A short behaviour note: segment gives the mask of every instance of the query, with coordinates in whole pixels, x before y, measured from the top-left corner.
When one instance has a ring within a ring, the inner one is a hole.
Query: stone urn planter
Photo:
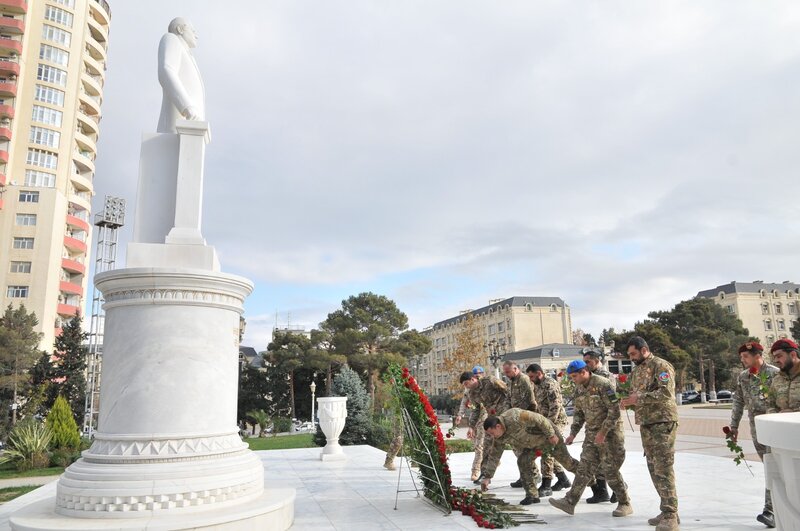
[[[326,445],[323,449],[321,455],[321,460],[326,461],[344,460],[346,457],[341,446],[338,441],[344,427],[347,415],[346,402],[348,397],[321,397],[317,399],[319,420],[320,427],[326,437]]]
[[[788,413],[760,415],[755,418],[759,442],[771,447],[771,453],[766,454],[764,461],[767,484],[772,494],[776,527],[783,531],[800,531],[800,413]]]

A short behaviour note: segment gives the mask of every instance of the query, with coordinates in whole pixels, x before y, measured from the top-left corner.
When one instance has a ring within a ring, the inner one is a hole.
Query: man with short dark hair
[[[605,369],[603,361],[605,356],[599,351],[593,348],[588,348],[583,350],[583,359],[590,373],[600,376],[609,380],[611,386],[616,392],[616,379],[612,377],[610,372]],[[596,482],[591,484],[592,496],[587,498],[586,502],[592,504],[606,502],[616,503],[617,499],[615,494],[609,495],[606,479],[602,474],[596,475]]]
[[[763,348],[758,342],[747,342],[739,347],[738,352],[742,363],[745,369],[738,375],[735,391],[733,395],[730,428],[734,441],[738,436],[738,428],[745,406],[748,411],[750,431],[755,448],[762,462],[765,454],[769,452],[769,448],[759,443],[755,422],[756,416],[766,413],[767,409],[767,397],[765,393],[768,389],[775,374],[780,371],[777,367],[767,364],[763,358]],[[755,518],[760,522],[770,528],[775,528],[772,502],[769,490],[765,488],[765,503],[762,512]]]
[[[539,412],[550,420],[556,427],[561,434],[569,422],[563,404],[563,399],[559,383],[545,375],[542,367],[537,364],[532,364],[527,367],[526,372],[533,386]],[[570,487],[571,483],[560,464],[550,455],[542,459],[541,467],[542,471],[542,483],[538,489],[540,497],[551,496],[553,491],[558,491]],[[552,480],[554,472],[559,481],[552,486]]]
[[[469,394],[470,400],[474,406],[469,418],[469,428],[467,434],[468,439],[474,438],[477,433],[477,426],[483,409],[490,415],[497,415],[509,409],[510,403],[507,385],[500,380],[491,376],[481,378],[469,371],[464,371],[458,380]],[[482,462],[485,462],[492,450],[492,440],[491,436],[484,436]]]
[[[483,456],[483,449],[485,434],[482,424],[488,414],[485,408],[475,405],[470,399],[469,391],[465,390],[454,423],[457,427],[461,422],[462,418],[466,417],[469,411],[468,410],[478,409],[479,416],[474,435],[472,439],[474,452],[473,462],[471,472],[471,480],[477,484],[480,478],[480,468]],[[475,365],[472,369],[472,373],[480,379],[484,377],[485,373],[483,367],[479,365]]]
[[[528,377],[520,371],[516,363],[509,361],[505,361],[502,366],[503,372],[509,382],[509,397],[511,408],[517,408],[530,411],[537,412],[537,404],[533,387]],[[519,479],[511,483],[510,486],[516,488],[521,488],[525,485],[521,476]],[[533,465],[533,473],[534,477],[539,477],[539,472],[534,460]],[[553,493],[550,492],[544,495],[549,495]]]
[[[679,531],[678,501],[675,483],[674,464],[675,443],[677,434],[678,416],[675,394],[675,371],[670,363],[652,354],[646,341],[639,336],[635,336],[627,343],[627,354],[635,366],[631,374],[630,395],[620,401],[622,407],[634,406],[636,423],[640,427],[641,439],[651,479],[661,500],[659,515],[648,520],[649,525],[655,525],[657,531]]]
[[[798,344],[788,339],[781,339],[772,344],[771,351],[774,363],[781,371],[774,376],[771,384],[768,403],[768,413],[800,412],[800,358],[798,354]]]
[[[499,463],[499,458],[506,443],[511,445],[517,456],[517,463],[524,485],[526,496],[519,504],[526,505],[540,502],[533,473],[533,463],[536,457],[537,450],[541,452],[550,452],[569,470],[574,472],[579,463],[569,454],[562,437],[552,423],[540,414],[516,408],[512,408],[497,416],[490,415],[483,424],[487,435],[492,437],[494,444],[501,451],[493,453],[485,460],[482,468],[483,480],[481,486],[483,490],[487,489]]]
[[[619,517],[628,516],[633,512],[625,483],[622,478],[620,470],[625,458],[624,437],[618,399],[608,380],[590,372],[585,362],[581,360],[574,360],[567,366],[567,373],[575,385],[575,407],[570,434],[565,441],[566,445],[571,445],[581,428],[585,426],[585,436],[579,465],[571,489],[563,499],[550,499],[550,504],[571,515],[584,490],[592,481],[595,474],[603,473],[619,501],[618,507],[612,512],[612,516]]]

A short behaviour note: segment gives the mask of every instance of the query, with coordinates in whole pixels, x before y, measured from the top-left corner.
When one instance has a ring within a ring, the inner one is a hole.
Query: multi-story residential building
[[[767,349],[778,339],[791,337],[791,327],[800,315],[800,284],[785,281],[781,283],[766,283],[760,280],[752,282],[733,282],[700,292],[696,296],[712,300],[740,319],[751,335],[758,338],[760,343]]]
[[[62,323],[81,309],[87,292],[87,270],[92,231],[90,213],[109,36],[110,8],[106,0],[0,0],[0,277],[2,305],[22,305],[36,314],[43,337],[41,349],[51,350]]]
[[[569,306],[559,297],[530,297],[519,296],[506,299],[498,299],[479,309],[466,311],[457,316],[438,322],[422,331],[432,342],[432,350],[421,359],[415,370],[420,385],[430,394],[444,394],[457,374],[450,374],[444,370],[444,358],[457,348],[456,337],[468,314],[474,315],[481,342],[484,346],[484,363],[487,371],[492,371],[490,355],[509,353],[549,343],[572,344],[572,326]]]

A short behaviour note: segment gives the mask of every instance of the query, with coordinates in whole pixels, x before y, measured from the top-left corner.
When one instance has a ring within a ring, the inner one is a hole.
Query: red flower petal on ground
[[[626,383],[628,378],[627,375],[623,374],[618,375],[618,379],[619,383]]]

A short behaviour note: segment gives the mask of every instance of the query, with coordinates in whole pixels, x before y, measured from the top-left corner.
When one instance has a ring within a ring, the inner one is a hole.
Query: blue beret
[[[472,368],[472,373],[474,374],[483,373],[485,372],[482,366],[478,365],[477,365]]]
[[[575,373],[585,368],[586,368],[586,363],[582,360],[574,360],[570,362],[567,368],[567,373],[570,374]]]

